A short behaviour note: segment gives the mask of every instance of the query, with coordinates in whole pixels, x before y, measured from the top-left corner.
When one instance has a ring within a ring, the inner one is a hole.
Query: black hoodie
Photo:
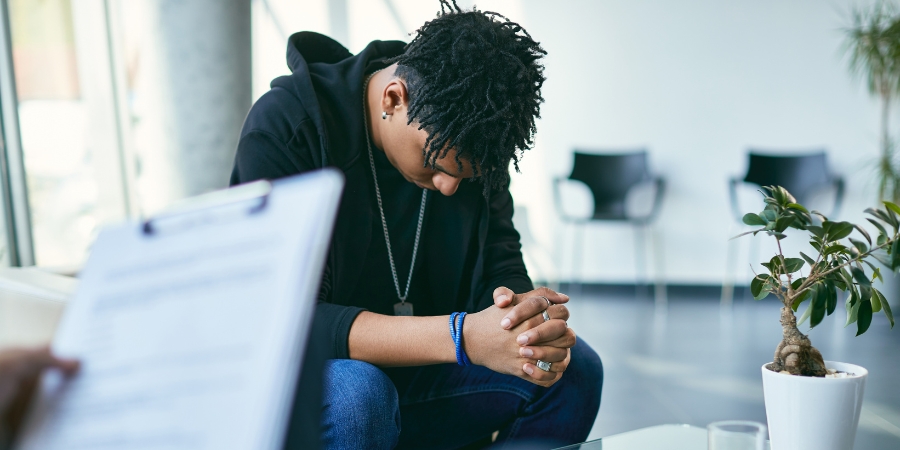
[[[242,130],[231,180],[232,185],[260,179],[275,179],[333,165],[344,172],[346,184],[334,232],[330,254],[322,279],[311,344],[325,349],[328,358],[349,358],[348,337],[353,319],[368,306],[366,298],[351,298],[362,273],[362,263],[373,240],[373,222],[378,214],[373,198],[366,147],[362,86],[365,76],[386,66],[384,60],[402,53],[405,43],[397,41],[374,41],[355,56],[331,38],[313,32],[299,32],[289,38],[287,58],[292,74],[274,79],[270,90],[257,101],[249,113]],[[507,189],[495,189],[485,199],[481,184],[463,181],[454,196],[429,195],[428,234],[423,230],[422,246],[428,246],[432,267],[439,265],[440,277],[430,280],[431,291],[443,294],[434,299],[434,314],[448,314],[455,311],[477,312],[493,304],[492,293],[496,287],[505,286],[516,292],[527,292],[533,288],[522,261],[519,237],[512,224],[513,202]]]

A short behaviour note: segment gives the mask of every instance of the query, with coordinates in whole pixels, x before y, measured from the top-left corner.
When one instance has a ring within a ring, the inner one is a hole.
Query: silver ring
[[[537,360],[536,365],[537,367],[546,372],[550,372],[551,365],[552,363],[545,362],[541,360]]]
[[[550,316],[549,315],[547,310],[544,310],[542,313],[542,315],[544,319],[545,322],[551,320]]]
[[[538,296],[541,298],[542,298],[547,301],[548,305],[548,309],[553,304],[547,297],[543,296]]]

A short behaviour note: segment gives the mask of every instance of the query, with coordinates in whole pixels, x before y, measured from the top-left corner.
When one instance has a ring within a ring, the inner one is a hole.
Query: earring
[[[387,116],[387,114],[384,110],[382,113],[382,119],[385,120],[386,120]]]

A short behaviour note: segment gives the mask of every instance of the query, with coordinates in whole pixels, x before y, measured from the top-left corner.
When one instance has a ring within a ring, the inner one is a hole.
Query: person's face
[[[400,80],[395,78],[387,86],[382,101],[383,110],[389,114],[385,120],[377,119],[381,134],[381,142],[384,152],[391,163],[407,180],[422,188],[439,191],[446,196],[454,195],[462,179],[474,177],[474,172],[471,163],[467,158],[461,156],[462,170],[460,171],[456,161],[456,149],[450,149],[444,157],[436,160],[434,167],[424,165],[424,156],[423,151],[428,134],[425,130],[418,130],[418,123],[407,124],[407,114],[408,98],[405,84]]]

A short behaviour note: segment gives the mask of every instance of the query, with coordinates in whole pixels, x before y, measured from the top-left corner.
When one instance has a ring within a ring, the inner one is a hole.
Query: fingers
[[[25,378],[33,376],[48,368],[56,368],[61,370],[67,374],[71,374],[77,371],[79,365],[78,361],[67,359],[58,358],[53,355],[48,346],[34,349],[14,349],[0,352],[0,374],[4,374],[18,378]]]
[[[569,311],[567,307],[563,305],[557,305],[555,304],[546,309],[551,319],[559,319],[567,322],[570,317]]]
[[[562,336],[554,340],[541,344],[542,346],[564,348],[571,348],[575,346],[577,341],[576,335],[574,331],[569,327]]]
[[[539,368],[534,364],[530,362],[523,364],[523,371],[531,378],[540,382],[550,382],[555,383],[560,378],[567,368],[571,358],[571,353],[567,351],[567,355],[563,361],[551,363],[550,369],[549,371],[545,371]]]
[[[568,356],[569,352],[568,348],[563,348],[544,346],[535,346],[533,347],[521,347],[519,350],[519,355],[532,360],[539,360],[552,363],[563,361]]]
[[[519,377],[534,384],[544,387],[549,387],[556,383],[562,376],[562,373],[550,373],[544,372],[532,365],[525,365],[530,366],[530,370],[532,370],[532,375],[526,372]]]
[[[566,294],[558,293],[546,287],[541,287],[527,294],[530,296],[543,296],[555,304],[560,304],[565,303],[569,301],[569,298]]]
[[[516,341],[520,346],[531,345],[545,345],[548,343],[557,341],[561,338],[566,338],[569,333],[572,337],[572,345],[568,347],[574,346],[574,332],[569,329],[565,321],[558,319],[552,319],[522,333],[517,337]],[[568,342],[567,338],[562,342]]]
[[[511,309],[501,321],[501,327],[504,329],[510,329],[520,324],[524,321],[537,315],[548,308],[547,300],[540,296],[532,296],[521,300]]]
[[[502,286],[495,289],[493,293],[494,302],[496,306],[500,308],[504,308],[510,305],[515,297],[515,293],[511,290]]]
[[[541,287],[527,293],[520,294],[516,294],[510,289],[502,286],[495,289],[492,295],[496,306],[500,308],[504,308],[508,306],[517,304],[524,299],[532,297],[546,297],[552,304],[560,304],[568,302],[569,298],[567,295],[559,293],[545,287]]]

